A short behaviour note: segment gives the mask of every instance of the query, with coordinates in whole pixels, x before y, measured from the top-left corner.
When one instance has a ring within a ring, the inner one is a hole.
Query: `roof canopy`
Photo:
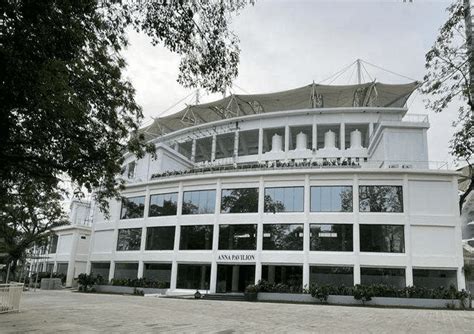
[[[272,112],[318,108],[355,107],[371,107],[394,108],[403,107],[409,97],[418,86],[417,82],[393,85],[373,82],[355,85],[324,85],[312,84],[290,90],[266,94],[232,95],[210,103],[188,106],[184,109],[174,114],[156,119],[151,125],[142,130],[151,137],[158,136],[192,126],[230,118]]]

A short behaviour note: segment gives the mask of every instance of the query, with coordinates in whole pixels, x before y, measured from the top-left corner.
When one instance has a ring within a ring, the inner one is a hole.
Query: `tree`
[[[133,86],[121,75],[126,65],[121,52],[127,45],[126,29],[130,26],[151,36],[154,44],[160,44],[181,56],[179,82],[188,87],[200,86],[213,92],[224,90],[236,76],[239,57],[238,39],[229,29],[231,14],[236,13],[248,2],[244,0],[228,1],[134,1],[121,5],[119,1],[71,0],[8,0],[0,2],[0,128],[0,217],[4,230],[11,224],[19,231],[24,228],[32,230],[30,224],[36,220],[38,212],[45,212],[53,207],[57,218],[50,216],[53,222],[61,218],[60,211],[56,210],[61,198],[61,180],[68,179],[72,185],[75,195],[80,196],[84,190],[93,191],[101,209],[107,213],[109,198],[119,197],[124,182],[118,177],[126,150],[141,158],[147,152],[154,154],[154,146],[146,142],[139,130],[139,124],[143,118],[141,107],[135,102]],[[26,204],[35,206],[35,210],[27,210]],[[35,197],[50,197],[50,202]],[[24,188],[24,184],[35,185]]]
[[[457,120],[452,124],[457,128],[451,141],[451,153],[457,159],[466,163],[471,172],[469,173],[471,180],[469,187],[460,197],[459,205],[461,209],[466,198],[474,188],[474,177],[472,171],[472,161],[474,153],[474,116],[473,83],[470,76],[470,71],[474,71],[474,53],[470,39],[466,38],[465,18],[469,18],[469,6],[464,6],[466,1],[468,5],[470,1],[456,0],[447,9],[449,17],[440,29],[439,34],[434,44],[425,56],[426,60],[425,66],[427,71],[421,90],[427,97],[427,107],[435,112],[442,112],[454,101],[460,101]],[[472,26],[467,28],[472,31]]]

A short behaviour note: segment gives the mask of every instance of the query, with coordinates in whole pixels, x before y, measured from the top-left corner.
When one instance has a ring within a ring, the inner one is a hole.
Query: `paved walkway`
[[[339,333],[474,333],[474,311],[430,310],[310,305],[237,302],[197,300],[184,300],[131,296],[74,293],[67,291],[50,291],[28,292],[24,294],[22,302],[22,312],[14,314],[0,314],[0,333],[56,333],[60,332],[75,333],[115,333],[200,332],[205,333],[266,332],[273,333],[277,332],[294,333],[304,332]]]

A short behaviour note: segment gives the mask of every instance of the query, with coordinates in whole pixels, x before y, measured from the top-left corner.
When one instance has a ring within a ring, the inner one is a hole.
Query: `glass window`
[[[265,208],[265,212],[303,212],[304,200],[304,187],[272,187],[270,188],[265,188],[265,202],[264,204]]]
[[[194,290],[199,289],[204,290],[208,290],[210,285],[210,280],[211,264],[178,264],[177,287],[179,289],[192,289]]]
[[[303,250],[303,224],[263,224],[263,250]]]
[[[404,225],[368,225],[360,224],[360,251],[365,252],[381,252],[400,253],[404,253]]]
[[[169,193],[167,194],[159,194],[150,196],[150,202],[149,215],[150,217],[159,216],[168,216],[177,214],[177,201],[178,193]]]
[[[222,189],[221,206],[221,213],[245,213],[258,212],[258,188],[244,188],[240,189]]]
[[[58,235],[52,235],[50,240],[50,244],[49,253],[54,254],[56,253],[57,249],[58,239]]]
[[[213,234],[213,225],[192,225],[190,226],[181,226],[180,241],[180,250],[212,250]]]
[[[68,263],[57,263],[56,272],[57,273],[65,275],[67,275],[68,267]]]
[[[219,250],[256,250],[256,245],[257,225],[253,224],[243,225],[219,225]]]
[[[133,251],[140,250],[141,240],[142,228],[133,228],[131,229],[118,229],[117,251]]]
[[[128,162],[128,167],[127,178],[131,179],[132,178],[135,176],[135,171],[136,163],[137,162],[133,161],[129,163]]]
[[[171,274],[172,263],[144,263],[144,268],[143,277],[148,280],[163,283],[163,288],[170,288]]]
[[[359,208],[361,212],[403,212],[403,197],[402,186],[359,186]]]
[[[435,289],[441,287],[450,287],[451,285],[457,288],[457,270],[444,270],[422,269],[413,269],[413,282],[414,286]]]
[[[215,208],[216,190],[202,190],[200,191],[188,191],[184,192],[183,199],[183,203],[182,214],[212,214],[215,212]]]
[[[310,224],[310,251],[353,251],[353,224]]]
[[[303,266],[272,265],[262,265],[262,280],[266,281],[272,284],[283,284],[288,286],[290,291],[301,292],[302,286]]]
[[[311,212],[353,212],[353,199],[352,186],[312,186],[311,189]]]
[[[104,281],[109,281],[110,263],[111,262],[92,262],[91,265],[91,274],[95,277],[100,276],[102,277]]]
[[[138,263],[115,263],[115,266],[114,279],[136,279],[138,275]]]
[[[367,268],[361,267],[361,285],[383,284],[391,286],[398,288],[402,288],[406,286],[405,275],[405,269],[399,268]]]
[[[175,230],[175,226],[165,226],[161,227],[147,227],[146,245],[145,250],[173,250],[174,248]]]
[[[310,283],[320,285],[345,286],[353,286],[354,282],[353,271],[353,267],[335,266],[310,266]]]
[[[144,210],[145,196],[140,196],[136,197],[124,198],[122,200],[121,214],[120,219],[124,219],[143,218],[144,214]]]

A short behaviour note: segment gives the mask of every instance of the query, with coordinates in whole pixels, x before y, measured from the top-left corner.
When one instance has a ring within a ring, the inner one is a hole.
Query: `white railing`
[[[6,284],[0,284],[0,313],[19,312],[20,308],[20,302],[24,284],[22,283],[12,283]]]

